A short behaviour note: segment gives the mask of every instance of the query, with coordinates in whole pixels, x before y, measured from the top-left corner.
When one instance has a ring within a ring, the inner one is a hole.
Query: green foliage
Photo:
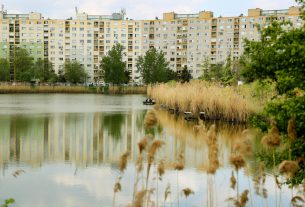
[[[141,73],[143,78],[143,81],[147,84],[151,83],[166,82],[173,79],[176,79],[176,74],[175,76],[174,72],[169,69],[169,64],[166,60],[162,51],[158,51],[154,48],[151,48],[146,52],[144,56],[139,56],[136,65],[138,69]]]
[[[185,66],[181,72],[181,74],[180,78],[182,82],[182,83],[189,82],[192,78],[192,76],[188,70],[186,66]]]
[[[231,60],[230,54],[227,58],[225,63],[210,64],[209,59],[205,58],[202,65],[203,73],[201,79],[208,81],[214,81],[223,83],[225,85],[231,85],[234,83],[236,83],[239,78],[239,66],[235,62]]]
[[[305,61],[304,57],[305,55],[305,41],[303,41],[305,37],[304,28],[287,29],[290,24],[286,23],[273,22],[270,26],[262,31],[261,41],[256,42],[245,40],[245,52],[241,63],[245,66],[242,75],[244,76],[246,81],[250,82],[254,80],[269,78],[277,82],[277,87],[280,94],[283,94],[297,87],[305,90],[305,75],[304,71]],[[286,30],[283,30],[285,26]]]
[[[104,81],[116,84],[124,83],[128,82],[129,76],[128,78],[126,74],[130,75],[126,72],[126,62],[123,62],[123,56],[125,55],[123,52],[124,48],[121,44],[117,44],[113,46],[111,50],[109,50],[107,56],[103,57],[101,62],[102,74],[104,77]]]
[[[43,60],[39,59],[34,63],[33,70],[33,74],[32,74],[34,79],[38,79],[43,82],[56,82],[57,80],[57,76],[54,72],[53,68],[52,63],[47,60]]]
[[[261,30],[261,41],[250,41],[246,40],[245,45],[245,52],[241,62],[244,67],[242,73],[246,81],[263,80],[269,79],[275,82],[277,91],[280,95],[276,96],[266,105],[262,116],[258,115],[251,118],[255,124],[265,130],[268,124],[267,117],[275,120],[283,138],[287,136],[287,128],[288,122],[291,118],[295,118],[295,129],[297,133],[297,140],[292,140],[284,139],[284,146],[287,152],[291,150],[291,160],[303,160],[305,149],[305,98],[304,94],[305,86],[305,75],[304,71],[305,65],[305,27],[297,28],[292,28],[289,23],[272,22],[269,27]],[[294,185],[302,183],[305,177],[305,168],[304,161],[299,162],[300,169],[293,178],[287,181]],[[289,158],[286,157],[279,157],[279,162]],[[267,156],[263,156],[262,159],[268,161]],[[304,6],[304,1],[297,1],[300,3]],[[277,158],[280,152],[277,152]]]
[[[65,80],[71,83],[83,83],[85,82],[87,77],[87,73],[85,72],[84,68],[79,62],[75,61],[71,62],[66,62],[64,66],[65,75],[64,73]]]
[[[10,79],[10,72],[9,61],[8,63],[7,59],[0,59],[0,81],[9,81]]]
[[[29,54],[27,50],[22,48],[15,48],[14,51],[13,63],[14,73],[14,80],[27,82],[31,81],[32,77],[33,59]]]
[[[15,203],[15,200],[12,198],[8,199],[7,199],[3,202],[5,203],[0,206],[2,207],[9,207],[9,204],[11,204]]]

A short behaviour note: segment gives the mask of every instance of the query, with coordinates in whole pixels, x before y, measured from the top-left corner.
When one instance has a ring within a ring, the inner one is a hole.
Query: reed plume
[[[235,189],[236,185],[236,179],[234,175],[234,174],[233,170],[230,178],[230,187],[233,189]]]
[[[148,138],[146,137],[145,137],[138,142],[138,146],[140,154],[145,150],[146,150],[148,142]]]
[[[164,193],[164,205],[165,207],[165,203],[170,193],[171,193],[170,188],[170,184],[168,183]]]
[[[146,194],[147,194],[147,190],[142,190],[138,192],[137,192],[135,196],[135,198],[133,202],[129,207],[144,207],[144,203]]]
[[[115,184],[114,187],[114,192],[116,193],[121,191],[121,184],[119,179]]]
[[[154,109],[147,111],[147,112],[144,119],[144,127],[146,128],[150,128],[154,127],[157,123],[157,119],[155,110]]]
[[[121,155],[119,162],[118,167],[121,173],[123,173],[127,166],[127,162],[129,154],[129,152],[125,152],[125,153]]]
[[[297,139],[296,124],[295,120],[296,119],[293,118],[289,119],[287,129],[288,135],[288,139],[289,137],[290,142],[292,142]]]
[[[262,138],[261,142],[265,147],[269,148],[273,148],[278,147],[281,143],[281,141],[279,131],[276,125],[276,123],[273,119],[273,121],[271,121],[271,128],[266,135]]]
[[[291,178],[292,178],[299,169],[298,163],[296,161],[292,161],[284,160],[279,166],[279,172],[282,174],[284,174]]]
[[[245,207],[247,202],[248,202],[249,198],[248,200],[248,195],[249,191],[247,190],[245,190],[241,195],[239,203],[240,204],[239,207]]]
[[[230,157],[230,163],[234,166],[236,170],[238,170],[243,167],[244,167],[246,163],[244,157],[240,154],[232,154]]]
[[[194,191],[189,188],[186,188],[182,189],[183,194],[186,198],[192,194],[194,194]]]
[[[180,153],[178,157],[176,162],[173,163],[173,168],[178,171],[179,171],[183,170],[185,166],[185,162],[184,157],[182,153]]]
[[[159,179],[162,180],[162,177],[165,172],[165,167],[164,160],[161,160],[159,163],[157,170],[158,171]]]

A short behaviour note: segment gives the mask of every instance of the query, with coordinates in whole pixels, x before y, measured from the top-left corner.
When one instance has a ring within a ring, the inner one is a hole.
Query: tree
[[[9,81],[10,79],[10,72],[9,61],[8,63],[7,59],[2,58],[1,60],[0,58],[0,81]]]
[[[10,58],[13,58],[13,63],[14,77],[14,81],[24,81],[28,82],[32,79],[32,75],[33,59],[29,54],[27,50],[22,48],[14,48],[14,56]]]
[[[125,72],[126,70],[126,64],[123,60],[123,56],[125,55],[123,52],[124,48],[122,45],[117,43],[117,44],[113,46],[111,50],[109,50],[106,56],[102,58],[101,64],[102,72],[105,82],[111,82],[109,83],[119,84],[124,83],[127,81],[127,77]]]
[[[85,72],[84,68],[80,63],[76,61],[71,61],[73,62],[66,62],[64,66],[65,75],[64,73],[65,80],[71,83],[83,83],[85,82],[87,77],[87,73]]]
[[[145,54],[144,56],[139,56],[136,65],[138,69],[141,73],[143,78],[143,80],[146,84],[153,83],[162,82],[166,82],[170,80],[173,76],[173,74],[170,70],[169,68],[169,64],[166,60],[162,51],[158,51],[154,48],[150,48]]]
[[[192,79],[192,75],[190,73],[187,69],[187,66],[184,66],[183,70],[182,70],[180,78],[182,82],[183,83],[188,82]]]
[[[210,64],[209,59],[205,58],[202,65],[203,72],[203,76],[202,74],[201,79],[209,81],[215,81],[220,82],[225,85],[230,85],[237,81],[239,74],[239,67],[236,63],[231,61],[231,55],[229,55],[224,63]]]
[[[43,60],[39,59],[34,63],[33,70],[33,74],[34,78],[38,79],[43,82],[47,82],[47,81],[51,82],[55,82],[57,79],[57,77],[55,73],[54,72],[53,68],[52,63],[47,60]]]
[[[296,138],[292,139],[284,139],[286,150],[282,149],[282,153],[287,153],[278,157],[293,160],[300,160],[304,159],[305,145],[305,81],[305,72],[304,68],[305,64],[305,27],[297,28],[292,28],[289,23],[271,22],[269,27],[261,30],[261,37],[260,41],[245,41],[245,52],[241,59],[244,67],[242,74],[249,83],[255,80],[263,80],[272,79],[276,84],[279,96],[274,97],[272,101],[266,105],[263,113],[253,117],[262,129],[269,125],[269,122],[265,122],[268,118],[276,121],[276,126],[284,137],[289,138],[289,131],[295,131]],[[300,168],[294,177],[290,178],[288,182],[293,184],[298,184],[302,183],[305,177],[305,163],[302,161],[298,163]]]

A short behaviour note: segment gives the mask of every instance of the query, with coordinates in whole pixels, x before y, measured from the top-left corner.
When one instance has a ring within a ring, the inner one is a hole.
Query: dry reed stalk
[[[118,167],[121,173],[123,173],[127,166],[127,162],[129,154],[129,152],[125,152],[125,153],[121,155],[119,162]]]
[[[157,100],[159,104],[164,104],[172,108],[178,108],[182,111],[190,111],[194,113],[197,113],[201,111],[205,111],[209,117],[216,117],[223,116],[221,117],[227,120],[246,121],[248,114],[258,111],[251,97],[245,93],[241,94],[237,93],[233,87],[229,88],[222,88],[218,86],[209,84],[202,82],[195,81],[188,84],[177,84],[174,86],[166,84],[163,84],[152,87],[150,90],[151,97]]]

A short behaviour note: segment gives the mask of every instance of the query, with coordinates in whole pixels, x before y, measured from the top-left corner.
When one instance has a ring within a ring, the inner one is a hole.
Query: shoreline
[[[75,86],[44,86],[42,85],[38,86],[22,85],[0,85],[0,94],[26,94],[47,93],[45,94],[52,93],[75,94],[146,94],[147,92],[147,87],[145,86],[117,86],[101,87],[97,87]]]

